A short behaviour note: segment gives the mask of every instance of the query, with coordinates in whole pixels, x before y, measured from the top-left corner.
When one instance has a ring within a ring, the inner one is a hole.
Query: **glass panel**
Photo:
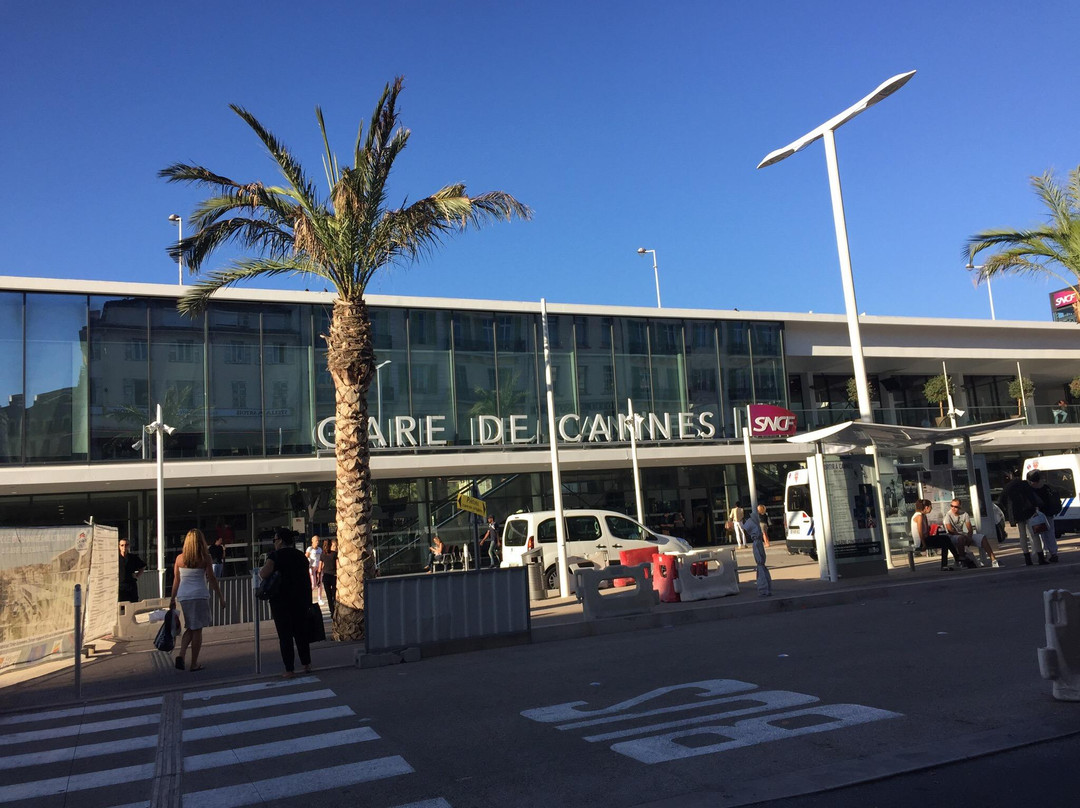
[[[19,293],[0,293],[0,463],[19,463],[22,459],[23,391],[23,296]]]
[[[147,306],[144,298],[90,297],[89,322],[90,326],[89,399],[91,426],[91,459],[115,460],[152,457],[141,445],[137,448],[133,446],[143,438],[143,426],[153,420],[149,405],[149,364],[147,318]]]
[[[748,404],[753,403],[753,381],[750,360],[749,329],[747,323],[739,321],[721,323],[721,363],[723,384],[722,389],[722,411],[724,415],[724,434],[728,437],[738,437],[730,415],[735,408],[743,408]]]
[[[78,525],[90,520],[91,514],[89,495],[85,494],[62,494],[60,495],[34,495],[32,502],[32,510],[31,525],[44,526]]]
[[[313,309],[314,329],[313,359],[315,378],[315,419],[317,423],[326,418],[332,418],[335,414],[335,391],[333,381],[327,366],[327,350],[325,336],[329,334],[330,319],[332,314],[332,306],[318,306]]]
[[[472,443],[479,439],[478,417],[482,415],[497,415],[498,411],[493,334],[494,330],[494,318],[491,314],[455,312],[453,318],[455,389],[458,418],[458,435],[470,436]]]
[[[173,435],[166,435],[164,441],[166,457],[205,457],[207,453],[206,442],[206,421],[204,319],[187,317],[178,313],[174,300],[149,300],[150,322],[150,399],[145,424],[152,420],[152,411],[160,402],[164,421],[176,430]]]
[[[689,402],[688,409],[695,414],[695,418],[700,418],[700,414],[706,412],[713,413],[708,422],[717,427],[725,420],[720,405],[719,369],[716,348],[716,323],[709,321],[686,321],[684,328],[686,343],[687,382]]]
[[[650,323],[650,345],[653,400],[653,411],[667,434],[678,439],[678,413],[688,411],[685,378],[685,357],[683,351],[683,333],[681,321],[655,320]],[[664,436],[658,432],[659,426],[647,422],[645,436],[661,440]]]
[[[614,417],[617,411],[616,402],[615,368],[611,348],[613,319],[606,317],[575,317],[575,337],[577,345],[577,383],[580,413],[583,420],[599,415],[603,418]],[[618,409],[625,410],[625,399]]]
[[[450,349],[451,323],[450,312],[445,311],[412,309],[408,312],[409,364],[402,363],[408,370],[411,387],[411,415],[419,421],[429,416],[436,418],[433,425],[444,430],[438,438],[452,443],[461,442],[457,438],[454,380],[452,374],[452,357]],[[395,372],[401,373],[401,366]]]
[[[210,384],[211,456],[246,456],[263,454],[263,405],[261,392],[260,345],[260,319],[259,306],[241,304],[215,304],[207,311],[210,346],[209,373]]]
[[[393,428],[395,416],[410,416],[407,313],[404,309],[371,310],[376,358],[376,376],[368,391],[368,416],[375,419],[380,426],[379,434],[373,435],[372,446],[398,445]],[[435,428],[444,427],[446,422],[437,422]],[[410,424],[406,420],[401,426],[404,431]],[[427,443],[426,423],[424,429],[424,443]],[[445,434],[437,434],[437,440],[445,439]],[[402,441],[408,442],[403,430]]]
[[[781,325],[774,323],[757,323],[750,326],[751,347],[753,352],[754,394],[756,403],[767,403],[781,406],[785,405],[783,363],[781,352]]]
[[[537,382],[537,361],[534,346],[534,318],[529,315],[498,315],[496,323],[497,341],[498,413],[501,418],[505,432],[504,443],[535,443],[540,430],[538,422],[539,412]]]
[[[149,546],[144,535],[140,533],[141,520],[144,515],[140,512],[141,496],[138,492],[124,492],[120,493],[91,493],[89,509],[96,523],[116,527],[119,532],[119,538],[127,538],[130,542],[131,550],[145,559]]]
[[[33,357],[26,370],[26,459],[52,461],[87,460],[87,297],[71,295],[28,294],[26,298],[26,355]]]
[[[296,305],[265,306],[262,311],[263,343],[263,397],[267,453],[280,455],[312,453],[312,422],[310,410],[309,366],[311,359],[311,325],[307,308]]]
[[[627,398],[631,398],[636,412],[643,413],[652,410],[652,393],[648,352],[648,335],[647,322],[643,319],[619,319],[613,322],[613,336],[616,376],[617,410],[625,412]]]

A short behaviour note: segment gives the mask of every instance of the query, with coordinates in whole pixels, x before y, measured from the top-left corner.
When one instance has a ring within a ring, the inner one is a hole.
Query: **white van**
[[[1077,500],[1077,480],[1080,476],[1080,454],[1066,454],[1029,458],[1023,462],[1023,475],[1025,479],[1029,471],[1039,470],[1043,479],[1062,500],[1062,509],[1054,518],[1055,533],[1060,536],[1064,533],[1074,533],[1080,531],[1080,504]]]
[[[692,546],[680,538],[657,534],[622,514],[603,510],[564,510],[566,533],[566,548],[568,563],[588,561],[600,567],[619,563],[619,551],[624,550],[653,547],[659,552],[675,554],[689,552]],[[544,578],[547,589],[558,589],[557,546],[555,511],[532,512],[507,516],[502,533],[502,566],[522,566],[522,554],[537,547],[543,551]]]
[[[808,469],[804,468],[787,472],[784,501],[784,517],[786,546],[789,554],[795,555],[801,553],[809,555],[816,560],[817,553]]]

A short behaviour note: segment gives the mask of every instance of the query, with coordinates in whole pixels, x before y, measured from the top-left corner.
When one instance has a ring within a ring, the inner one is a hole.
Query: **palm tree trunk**
[[[369,314],[364,301],[352,302],[338,298],[334,304],[328,338],[328,368],[335,383],[336,506],[337,539],[339,551],[336,607],[333,620],[333,638],[342,642],[364,638],[365,595],[364,584],[376,571],[371,529],[371,506],[367,395],[374,372],[374,353]]]

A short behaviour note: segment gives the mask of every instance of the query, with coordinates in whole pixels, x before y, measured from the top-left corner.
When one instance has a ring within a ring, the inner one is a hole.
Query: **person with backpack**
[[[280,575],[280,584],[275,593],[269,599],[271,613],[279,639],[280,650],[285,669],[284,678],[291,679],[294,675],[294,644],[305,672],[311,672],[310,646],[306,625],[307,614],[312,605],[312,584],[308,561],[304,553],[294,547],[292,531],[279,526],[274,532],[274,548],[259,571],[260,579],[268,580],[276,573]]]
[[[1058,563],[1056,534],[1054,524],[1054,517],[1060,513],[1062,504],[1061,499],[1042,477],[1041,472],[1036,469],[1028,473],[1027,479],[1039,503],[1038,510],[1046,518],[1046,529],[1039,535],[1048,557],[1046,563]],[[1040,563],[1042,563],[1043,553],[1040,553]],[[1032,528],[1034,533],[1034,524]]]
[[[1032,486],[1022,478],[1020,470],[1016,468],[1009,477],[1009,481],[1002,492],[1002,503],[1003,509],[1010,523],[1018,527],[1020,546],[1027,566],[1033,565],[1032,552],[1037,553],[1039,565],[1047,564],[1040,535],[1029,530],[1028,522],[1035,516],[1040,502]]]

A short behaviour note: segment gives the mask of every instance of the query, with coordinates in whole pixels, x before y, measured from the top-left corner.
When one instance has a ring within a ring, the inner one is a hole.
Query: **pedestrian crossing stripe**
[[[214,725],[183,730],[182,738],[184,742],[208,739],[289,726],[355,715],[352,709],[344,705],[307,711],[300,714],[287,714],[231,723],[224,725]]]
[[[134,709],[150,706],[160,706],[163,697],[152,697],[127,701],[120,704],[112,703],[90,705],[81,707],[0,717],[0,726],[6,726],[24,723],[33,723],[66,718],[80,717],[104,712],[113,713],[123,710]]]
[[[316,676],[307,676],[288,680],[277,680],[252,684],[223,687],[214,689],[188,692],[183,695],[183,701],[204,700],[220,697],[284,688],[296,687],[308,684],[314,684],[320,682]]]
[[[0,803],[4,803],[89,789],[152,778],[154,771],[154,763],[122,767],[81,774],[59,777],[0,787]]]
[[[69,762],[99,756],[126,753],[140,749],[156,747],[157,735],[147,735],[138,737],[36,752],[0,758],[0,770],[14,769],[26,766]]]
[[[318,700],[334,697],[336,695],[330,688],[312,691],[307,691],[284,696],[279,696],[225,703],[194,708],[185,708],[183,712],[184,718],[194,718],[252,710]]]
[[[159,714],[147,714],[96,722],[71,724],[54,728],[19,732],[8,735],[0,736],[0,746],[26,743],[44,740],[50,740],[75,735],[80,735],[104,732],[136,726],[157,724],[159,720]]]
[[[368,726],[353,729],[302,737],[284,741],[280,741],[185,757],[183,763],[183,769],[185,773],[242,763],[246,763],[303,752],[342,746],[348,744],[380,739],[379,735]]]

